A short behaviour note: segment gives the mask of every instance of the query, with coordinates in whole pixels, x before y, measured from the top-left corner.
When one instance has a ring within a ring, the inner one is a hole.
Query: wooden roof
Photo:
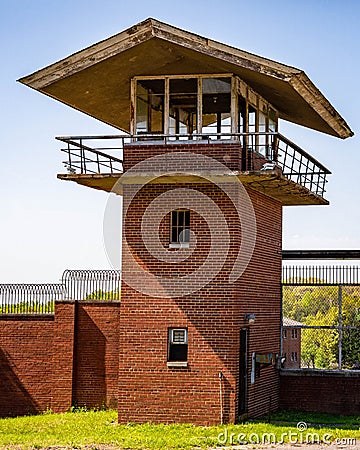
[[[220,43],[174,27],[154,19],[150,18],[110,38],[96,44],[19,80],[22,83],[102,121],[129,133],[130,111],[130,80],[133,76],[226,73],[234,73],[277,108],[281,118],[340,138],[345,138],[354,135],[345,121],[316,87],[303,71]]]

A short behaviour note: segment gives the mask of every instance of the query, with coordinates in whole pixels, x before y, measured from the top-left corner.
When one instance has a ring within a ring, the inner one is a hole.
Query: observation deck
[[[61,150],[67,155],[64,163],[67,173],[58,174],[59,179],[72,181],[92,188],[122,195],[122,185],[126,183],[141,184],[145,178],[152,183],[198,183],[209,182],[209,175],[230,183],[235,176],[244,186],[261,192],[280,201],[284,205],[325,205],[329,203],[324,197],[326,190],[327,177],[331,172],[307,152],[277,132],[256,133],[177,134],[173,135],[155,134],[93,136],[79,136],[57,137],[64,145]],[[222,169],[214,171],[204,166],[189,169],[179,168],[175,171],[165,171],[153,165],[150,170],[136,172],[132,168],[139,162],[144,161],[143,150],[150,157],[158,155],[169,155],[180,152],[186,154],[190,153],[202,155],[222,163]],[[134,160],[134,155],[139,155],[138,161]],[[128,173],[131,168],[131,176],[123,176]]]

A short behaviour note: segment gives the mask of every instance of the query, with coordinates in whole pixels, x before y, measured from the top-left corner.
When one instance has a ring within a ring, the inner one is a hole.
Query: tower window
[[[155,80],[141,80],[137,82],[137,86],[136,109],[137,113],[136,124],[136,133],[151,133],[160,134],[164,132],[164,105],[165,85],[164,80],[159,79]]]
[[[171,243],[176,244],[190,243],[190,210],[176,210],[171,212]]]
[[[188,334],[186,328],[170,328],[168,338],[168,362],[187,362],[188,344]]]

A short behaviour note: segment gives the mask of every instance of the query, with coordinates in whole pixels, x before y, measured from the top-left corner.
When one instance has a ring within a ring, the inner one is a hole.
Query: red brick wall
[[[169,154],[177,152],[191,152],[196,154],[203,155],[218,161],[234,171],[238,171],[242,170],[242,155],[243,151],[240,142],[228,142],[212,140],[209,144],[190,141],[183,143],[175,142],[171,144],[151,144],[151,149],[149,152],[149,146],[146,142],[131,144],[125,144],[124,149],[125,158],[124,159],[124,171],[128,170],[132,167],[152,156],[159,155]],[[254,170],[256,171],[261,169],[266,160],[261,154],[253,152],[248,152],[246,159],[246,170]],[[156,164],[154,167],[156,171]]]
[[[40,412],[50,408],[55,412],[66,412],[75,402],[81,406],[93,407],[116,406],[118,383],[118,345],[119,303],[98,301],[86,302],[65,301],[55,303],[55,316],[20,315],[12,316],[0,316],[0,416],[13,416]]]
[[[24,315],[20,316],[0,316],[0,417],[13,416],[43,411],[51,407],[52,391],[52,378],[53,362],[52,364],[54,321],[53,317]]]
[[[345,415],[360,415],[360,373],[354,372],[339,373],[335,371],[331,371],[307,369],[300,370],[285,370],[281,371],[280,382],[280,407],[284,409],[300,411],[329,413]]]
[[[257,222],[257,233],[255,251],[247,270],[236,283],[230,284],[227,280],[239,249],[241,233],[235,208],[227,197],[220,189],[209,184],[182,186],[196,189],[215,201],[226,218],[231,237],[230,250],[223,268],[211,282],[199,291],[190,295],[168,299],[153,297],[139,293],[123,282],[120,312],[119,422],[189,422],[201,424],[220,423],[219,372],[224,373],[224,422],[234,422],[237,417],[239,377],[239,343],[240,329],[245,326],[244,314],[254,312],[257,320],[250,330],[249,353],[249,365],[251,352],[270,352],[279,353],[280,331],[281,232],[282,214],[281,204],[258,192],[248,190],[254,208]],[[141,218],[149,203],[174,185],[148,185],[138,193],[127,212],[124,226],[127,242],[136,260],[155,275],[168,276],[176,272],[178,276],[191,272],[205,260],[209,246],[209,231],[204,221],[195,213],[191,212],[191,221],[197,236],[197,247],[193,255],[183,264],[172,265],[160,262],[149,255],[141,239]],[[248,378],[248,411],[251,416],[256,416],[277,408],[279,383],[277,372],[272,366],[262,370],[254,385],[250,385],[250,372]],[[167,332],[169,327],[187,327],[189,338],[188,368],[179,369],[167,368]],[[125,154],[128,167],[147,156],[151,156],[145,146],[134,146]],[[169,221],[165,220],[159,233],[165,246],[169,235]],[[129,270],[125,260],[123,266],[124,273]],[[162,148],[151,148],[155,153]],[[124,186],[125,199],[128,191]],[[209,151],[211,156],[215,145]],[[221,156],[219,147],[216,152]]]
[[[51,409],[56,413],[66,412],[72,404],[73,372],[74,343],[75,321],[75,301],[58,301],[55,307],[55,316],[52,346],[52,362],[53,366],[52,373],[52,398]]]
[[[127,144],[124,148],[124,171],[128,170],[132,167],[140,162],[145,160],[151,156],[167,154],[177,152],[191,152],[209,157],[214,159],[229,167],[232,170],[240,170],[241,156],[241,146],[239,142],[226,143],[213,141],[209,144],[205,143],[194,143],[190,141],[184,143],[175,143],[167,145],[161,144],[148,146],[150,145],[145,142],[141,144]]]
[[[113,408],[117,408],[118,384],[118,347],[119,339],[118,335],[119,323],[119,302],[94,301],[90,302],[77,302],[77,315],[75,343],[73,403],[78,406],[95,407],[109,406]]]
[[[247,269],[239,281],[239,287],[244,304],[243,309],[244,313],[254,313],[256,317],[255,323],[250,327],[249,336],[249,358],[253,352],[258,353],[280,353],[280,309],[281,287],[281,267],[282,259],[281,254],[282,232],[282,207],[280,203],[257,192],[249,190],[249,194],[255,210],[257,231],[256,238],[256,244],[253,256]],[[279,381],[278,372],[272,365],[260,370],[260,377],[256,379],[254,384],[250,384],[250,377],[248,377],[248,412],[251,417],[256,417],[278,408],[279,396]],[[249,371],[251,367],[249,359]]]

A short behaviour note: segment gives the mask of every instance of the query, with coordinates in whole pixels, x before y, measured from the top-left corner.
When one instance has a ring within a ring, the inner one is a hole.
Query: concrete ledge
[[[20,313],[16,314],[0,314],[0,321],[31,321],[46,320],[53,321],[54,319],[54,313]]]
[[[87,300],[76,300],[74,301],[80,305],[84,304],[85,305],[104,306],[115,306],[119,307],[121,303],[121,300],[110,300],[94,299],[91,299]]]
[[[338,370],[316,369],[280,369],[280,376],[299,377],[342,377],[340,378],[347,377],[360,377],[360,370]]]
[[[188,362],[185,361],[181,362],[177,362],[173,361],[175,362],[167,362],[167,367],[171,369],[178,368],[188,368]]]

